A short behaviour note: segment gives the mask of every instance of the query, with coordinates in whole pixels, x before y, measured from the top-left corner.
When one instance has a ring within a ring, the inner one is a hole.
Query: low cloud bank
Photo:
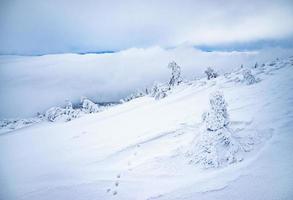
[[[130,93],[142,88],[152,85],[154,81],[162,82],[167,81],[170,73],[167,67],[168,62],[175,60],[182,68],[183,75],[186,79],[190,79],[203,76],[204,69],[209,66],[213,67],[221,73],[228,71],[241,65],[247,66],[251,66],[258,62],[259,64],[277,58],[287,57],[293,55],[293,49],[283,49],[277,48],[246,52],[207,52],[199,50],[189,46],[183,46],[171,49],[164,49],[159,47],[155,47],[144,49],[139,49],[133,48],[115,53],[105,54],[87,54],[83,55],[75,54],[62,54],[39,56],[0,56],[0,118],[25,117],[35,115],[38,111],[43,111],[54,105],[60,105],[64,104],[66,99],[77,102],[81,96],[86,96],[96,101],[116,101]]]

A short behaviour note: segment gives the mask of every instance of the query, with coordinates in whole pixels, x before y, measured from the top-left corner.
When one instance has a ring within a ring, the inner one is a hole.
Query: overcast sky
[[[92,52],[112,50],[116,51],[134,47],[143,48],[158,46],[165,48],[186,44],[198,46],[230,46],[242,44],[253,46],[264,42],[269,44],[280,45],[292,44],[293,32],[293,0],[285,0],[209,0],[179,0],[175,1],[169,0],[121,1],[99,0],[0,0],[0,54],[39,54],[73,52]]]

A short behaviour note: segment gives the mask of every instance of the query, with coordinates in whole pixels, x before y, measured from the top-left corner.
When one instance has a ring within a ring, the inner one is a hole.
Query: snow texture
[[[99,199],[108,200],[112,199],[133,200],[137,199],[176,200],[180,199],[191,200],[225,200],[230,199],[245,200],[249,199],[288,200],[292,199],[293,172],[292,168],[293,162],[292,152],[293,142],[292,134],[293,124],[293,75],[293,57],[285,59],[275,60],[251,69],[252,74],[262,80],[250,86],[233,80],[242,78],[242,71],[237,69],[225,75],[220,75],[215,79],[207,81],[206,78],[184,82],[173,88],[166,98],[156,100],[148,95],[105,109],[101,112],[86,114],[69,122],[50,123],[46,120],[18,129],[13,129],[0,135],[0,199],[11,200],[38,200],[65,199],[86,200]],[[213,126],[213,130],[208,130],[202,115],[205,111],[219,113],[215,115],[228,120],[219,120],[219,125]],[[196,154],[199,162],[209,167],[208,170],[197,164],[188,164],[185,152],[191,152],[189,159],[195,163]],[[13,120],[0,123],[7,128]],[[67,103],[62,109],[71,109],[71,105]],[[78,109],[74,103],[73,109]],[[215,92],[221,90],[222,94]]]

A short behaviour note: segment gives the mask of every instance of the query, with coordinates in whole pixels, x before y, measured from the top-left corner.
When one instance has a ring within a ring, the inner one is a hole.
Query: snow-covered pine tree
[[[171,88],[175,86],[180,84],[182,82],[181,73],[181,67],[174,61],[173,61],[168,64],[168,68],[171,69],[171,77],[168,84],[169,84],[169,88]]]
[[[214,131],[224,127],[228,125],[229,121],[229,117],[227,111],[227,104],[222,93],[218,91],[215,92],[210,95],[210,111],[207,112],[203,114],[203,121],[205,122],[206,128],[209,131]]]
[[[218,75],[216,71],[210,67],[208,67],[205,71],[205,73],[207,77],[208,80],[218,77]]]
[[[203,114],[203,121],[204,125],[202,128],[199,139],[196,139],[195,146],[189,155],[193,156],[190,162],[199,164],[205,168],[218,167],[242,160],[242,157],[240,153],[242,150],[240,143],[235,139],[233,137],[232,133],[228,127],[229,123],[229,117],[227,111],[227,105],[225,101],[224,97],[222,93],[218,91],[211,94],[209,104],[210,102],[210,110]]]

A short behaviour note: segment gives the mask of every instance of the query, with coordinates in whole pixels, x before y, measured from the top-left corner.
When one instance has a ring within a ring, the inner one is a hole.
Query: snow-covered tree
[[[218,75],[216,71],[210,67],[208,67],[205,71],[205,73],[207,77],[208,80],[218,77]]]
[[[171,77],[169,81],[169,86],[170,88],[180,84],[182,82],[181,73],[181,67],[174,61],[173,61],[168,64],[168,68],[171,69]]]
[[[218,167],[235,162],[243,160],[241,154],[242,148],[240,144],[233,136],[229,128],[228,129],[229,121],[229,117],[227,111],[227,105],[225,101],[224,97],[222,93],[218,91],[215,92],[210,95],[210,110],[203,114],[203,121],[204,125],[201,130],[199,139],[196,140],[195,145],[193,149],[190,154],[192,157],[191,162],[199,164],[206,168],[214,167]]]
[[[86,113],[95,113],[100,111],[100,110],[99,106],[87,98],[86,97],[82,97],[81,99],[82,107],[82,111]]]
[[[79,109],[73,109],[73,107],[72,103],[68,100],[67,99],[65,109],[65,113],[67,116],[67,121],[71,121],[71,120],[76,118],[79,117],[80,111]]]
[[[257,82],[257,80],[252,73],[250,69],[244,69],[242,72],[243,79],[242,81],[248,85],[249,85],[253,84]]]
[[[205,124],[208,131],[214,131],[224,127],[228,125],[229,121],[229,117],[227,111],[227,104],[222,93],[218,91],[215,92],[210,95],[210,111],[204,113],[203,116],[203,120]]]

